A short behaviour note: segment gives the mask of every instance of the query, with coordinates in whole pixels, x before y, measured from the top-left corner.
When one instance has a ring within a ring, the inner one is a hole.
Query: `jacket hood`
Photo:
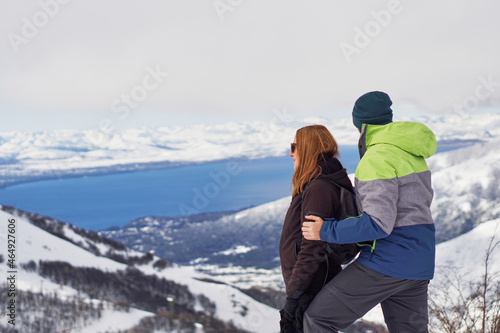
[[[322,172],[321,177],[327,178],[332,181],[345,188],[350,190],[352,189],[352,185],[346,170],[342,165],[338,159],[334,157],[329,157],[327,158],[319,164],[322,168]]]
[[[378,144],[388,144],[393,145],[413,155],[427,158],[431,156],[436,152],[437,146],[437,142],[434,134],[428,127],[421,123],[415,122],[400,122],[395,122],[385,125],[364,125],[361,138],[365,138],[366,149]]]

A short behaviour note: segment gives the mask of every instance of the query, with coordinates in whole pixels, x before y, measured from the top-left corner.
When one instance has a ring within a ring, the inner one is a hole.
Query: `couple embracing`
[[[292,200],[285,218],[279,246],[282,272],[286,288],[286,302],[281,312],[281,332],[338,332],[363,316],[377,304],[381,305],[389,332],[428,332],[427,287],[434,274],[435,242],[435,229],[430,209],[433,193],[431,186],[431,175],[425,160],[436,152],[437,144],[434,134],[423,124],[412,122],[392,122],[392,102],[386,93],[375,91],[361,96],[355,103],[352,114],[354,124],[360,132],[359,149],[361,158],[355,173],[355,191],[360,215],[342,220],[340,216],[340,186],[355,193],[346,171],[338,160],[338,146],[332,134],[322,125],[307,126],[297,130],[290,152],[294,165]],[[331,249],[345,253],[357,253],[357,243],[363,246],[356,260],[343,269],[340,261],[326,253]]]

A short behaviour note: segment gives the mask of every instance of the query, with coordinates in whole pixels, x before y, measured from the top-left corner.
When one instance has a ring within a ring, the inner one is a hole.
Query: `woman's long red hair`
[[[322,173],[322,169],[319,164],[322,158],[325,158],[325,155],[330,154],[336,158],[338,155],[338,146],[333,136],[325,126],[321,125],[311,125],[299,129],[296,133],[296,150],[299,160],[298,166],[292,178],[292,185],[293,187],[292,196],[302,192],[306,184],[311,180],[316,178]]]

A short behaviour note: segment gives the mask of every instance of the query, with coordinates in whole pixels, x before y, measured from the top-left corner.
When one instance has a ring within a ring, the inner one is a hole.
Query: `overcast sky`
[[[354,101],[363,93],[373,90],[385,90],[393,99],[395,113],[408,114],[413,112],[442,113],[463,110],[478,112],[477,106],[500,107],[500,19],[500,2],[491,0],[396,1],[268,0],[90,0],[0,0],[0,106],[1,110],[0,131],[35,130],[65,128],[72,129],[108,127],[166,126],[175,124],[222,123],[233,121],[272,120],[275,109],[285,109],[296,118],[317,115],[335,118],[349,117]]]

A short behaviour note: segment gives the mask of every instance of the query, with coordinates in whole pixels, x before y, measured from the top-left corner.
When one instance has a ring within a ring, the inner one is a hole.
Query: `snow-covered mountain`
[[[15,329],[24,332],[53,332],[67,330],[74,332],[97,332],[125,330],[134,327],[149,328],[148,332],[166,331],[177,332],[193,332],[194,327],[199,332],[229,331],[234,332],[277,332],[279,317],[277,310],[258,302],[238,289],[225,284],[213,283],[208,276],[197,272],[192,268],[175,265],[149,253],[141,253],[87,231],[50,219],[13,210],[9,207],[1,207],[0,219],[6,227],[0,230],[1,256],[0,275],[14,278],[9,284],[1,283],[3,305],[7,293],[5,288],[10,289],[7,302],[15,301],[15,310],[0,317],[1,332],[9,332]],[[15,238],[15,248],[7,253],[7,240]],[[14,313],[15,327],[8,323]],[[15,267],[8,267],[10,260],[14,260]]]
[[[462,272],[470,281],[480,281],[485,273],[485,262],[488,249],[490,249],[488,270],[492,277],[500,273],[500,219],[496,219],[487,221],[479,225],[470,231],[448,241],[442,243],[437,246],[436,253],[436,276],[432,284],[440,285],[449,279],[442,273],[444,269],[454,269],[455,273]],[[496,242],[499,245],[495,246]]]
[[[277,251],[283,220],[291,199],[287,197],[279,200],[214,219],[198,215],[172,218],[160,217],[148,217],[139,219],[121,228],[114,228],[100,232],[100,234],[128,245],[139,251],[149,251],[153,249],[159,256],[182,264],[199,263],[225,265],[231,264],[249,267],[270,268],[278,266],[279,262]]]
[[[496,138],[490,141],[480,143],[460,149],[435,155],[427,161],[432,172],[432,179],[435,196],[431,207],[437,228],[437,240],[441,241],[451,239],[469,230],[483,222],[500,217],[500,139]]]
[[[36,179],[88,174],[106,173],[173,166],[177,165],[238,158],[259,158],[283,155],[298,128],[311,123],[321,123],[328,127],[341,145],[356,145],[358,134],[349,118],[341,119],[328,119],[315,117],[298,120],[285,110],[275,111],[275,115],[269,122],[231,123],[216,125],[202,125],[131,129],[112,132],[104,132],[98,129],[92,130],[67,130],[28,132],[10,132],[0,133],[0,186]],[[490,140],[500,135],[500,113],[478,114],[452,113],[442,116],[401,119],[394,120],[417,120],[425,123],[435,132],[438,139],[442,144],[453,144],[457,141],[475,142]]]
[[[184,267],[166,261],[150,252],[143,253],[130,249],[115,241],[104,238],[95,233],[46,217],[18,210],[8,206],[0,206],[0,219],[8,222],[7,232],[0,231],[0,241],[4,244],[15,237],[16,248],[11,251],[0,249],[0,274],[9,277],[8,283],[0,283],[0,293],[7,296],[6,302],[16,304],[12,308],[0,313],[0,331],[8,333],[21,332],[92,332],[190,332],[196,333],[209,332],[279,332],[279,320],[278,309],[284,304],[284,294],[270,289],[256,286],[257,281],[248,289],[237,288],[196,271],[193,267]],[[375,332],[383,331],[382,325],[362,320],[352,326],[348,333],[369,329]],[[256,298],[271,306],[265,305]]]

